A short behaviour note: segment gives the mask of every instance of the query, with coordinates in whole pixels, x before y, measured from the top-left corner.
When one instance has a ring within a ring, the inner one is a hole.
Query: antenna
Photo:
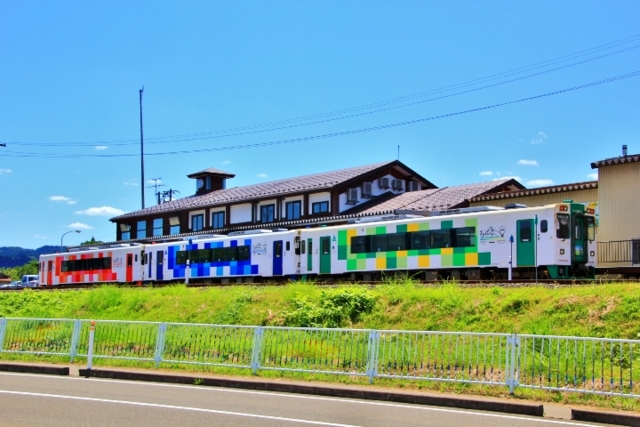
[[[155,188],[155,194],[157,198],[157,204],[161,204],[160,194],[162,193],[158,192],[158,187],[164,186],[164,184],[159,184],[158,181],[159,181],[163,178],[159,177],[161,178],[156,178],[150,179],[150,181],[154,181],[154,184],[151,186],[146,187],[149,188]]]
[[[160,203],[164,203],[172,201],[173,199],[172,197],[174,193],[181,193],[177,190],[170,189],[167,191],[160,192],[158,197],[160,201],[160,194],[162,195],[162,202]]]
[[[400,145],[398,145],[397,148],[397,160],[401,159],[400,158]]]

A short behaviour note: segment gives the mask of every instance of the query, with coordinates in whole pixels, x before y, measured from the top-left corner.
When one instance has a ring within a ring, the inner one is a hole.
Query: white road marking
[[[254,418],[274,420],[326,426],[345,427],[362,427],[353,425],[324,422],[272,416],[246,413],[217,410],[210,409],[169,405],[117,400],[96,398],[38,393],[0,390],[0,393],[17,395],[63,399],[87,401],[103,403],[109,403],[158,408],[181,410],[219,414]]]
[[[48,376],[46,378],[62,380],[72,380],[106,382],[114,384],[118,384],[122,383],[129,384],[142,385],[152,387],[164,387],[196,389],[209,392],[216,392],[246,394],[280,396],[290,398],[351,403],[368,405],[410,409],[468,415],[471,414],[489,417],[548,423],[548,424],[567,425],[581,427],[593,427],[594,424],[586,424],[557,420],[553,420],[541,417],[526,417],[522,416],[488,412],[480,410],[464,410],[452,409],[429,406],[418,404],[412,405],[347,398],[331,397],[323,397],[293,393],[244,390],[219,387],[173,384],[139,381],[106,379],[100,378],[94,378],[55,376]],[[43,378],[41,374],[29,374],[0,372],[0,375],[26,376]]]

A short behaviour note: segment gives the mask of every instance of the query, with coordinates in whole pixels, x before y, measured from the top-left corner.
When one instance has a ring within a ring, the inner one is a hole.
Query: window
[[[595,239],[595,221],[594,217],[586,217],[587,229],[587,237],[589,241],[594,241]]]
[[[569,224],[570,220],[570,216],[567,214],[557,214],[557,228],[556,232],[557,238],[564,239],[570,238],[570,226]]]
[[[541,220],[540,223],[540,229],[541,233],[546,233],[548,230],[548,221],[546,220]]]
[[[225,224],[225,212],[213,212],[212,215],[211,220],[212,228],[216,229],[223,228],[224,228]]]
[[[121,232],[121,240],[130,240],[131,236],[130,238],[131,234],[130,231],[125,231]]]
[[[223,263],[237,261],[250,261],[250,246],[238,246],[236,247],[221,247],[209,249],[197,249],[185,251],[178,251],[176,254],[176,264],[185,265],[188,258],[190,260],[190,264],[203,263]]]
[[[520,234],[520,242],[528,242],[532,241],[532,236],[531,221],[527,220],[525,221],[519,222]]]
[[[162,236],[163,234],[163,219],[161,218],[157,218],[153,220],[153,236]]]
[[[137,222],[137,231],[136,238],[140,239],[146,237],[146,220],[142,220]]]
[[[363,253],[434,249],[453,247],[472,247],[476,245],[476,231],[475,227],[462,227],[458,228],[426,231],[405,232],[376,235],[352,236],[350,243],[350,250],[352,254]]]
[[[191,219],[191,227],[192,231],[198,231],[203,230],[204,226],[204,216],[203,214],[199,214],[197,215],[193,215]]]
[[[388,242],[387,235],[372,235],[371,238],[371,248],[373,252],[386,252],[388,247]]]
[[[451,247],[451,232],[448,228],[444,230],[433,230],[430,232],[431,242],[431,248],[446,248]]]
[[[312,203],[312,213],[315,214],[324,213],[328,213],[329,211],[329,204],[328,200],[323,202]]]
[[[388,250],[395,251],[401,251],[407,249],[407,242],[406,244],[407,237],[407,233],[394,233],[388,235]]]
[[[181,233],[180,232],[180,221],[179,217],[173,217],[169,219],[170,227],[170,234],[172,235]]]
[[[292,202],[287,202],[286,205],[286,219],[289,220],[300,219],[301,215],[301,202],[299,201],[294,201]]]
[[[271,204],[272,205],[267,205],[261,206],[260,211],[260,222],[265,223],[274,222],[275,218],[274,217],[274,213],[275,205]]]
[[[475,227],[464,227],[462,228],[458,228],[453,230],[455,240],[453,244],[454,247],[467,247],[474,246],[475,238]]]
[[[417,250],[422,249],[430,249],[430,231],[418,231],[411,233],[411,249]]]

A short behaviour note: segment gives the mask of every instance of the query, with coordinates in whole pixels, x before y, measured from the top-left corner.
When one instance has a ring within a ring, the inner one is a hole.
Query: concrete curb
[[[25,373],[32,373],[41,374],[52,375],[69,376],[69,367],[46,366],[38,365],[24,365],[16,364],[0,363],[0,371],[12,372]]]
[[[338,387],[285,383],[255,380],[242,380],[157,374],[153,373],[131,372],[111,370],[95,370],[79,369],[79,375],[85,377],[173,383],[233,388],[281,392],[372,400],[429,405],[433,406],[450,407],[535,416],[544,416],[544,406],[539,404],[476,399],[461,397],[437,396],[403,392],[373,390],[367,390],[345,387]]]
[[[640,427],[640,415],[635,415],[620,413],[590,410],[578,409],[572,409],[572,420],[593,422],[605,424],[609,424],[622,425],[632,427]]]

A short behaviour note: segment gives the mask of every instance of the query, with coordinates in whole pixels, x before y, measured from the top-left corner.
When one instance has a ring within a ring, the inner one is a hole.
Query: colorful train
[[[497,280],[594,278],[595,274],[596,252],[595,212],[584,204],[567,202],[535,207],[516,205],[504,207],[479,207],[432,213],[428,216],[408,215],[390,215],[386,217],[363,217],[346,224],[289,230],[281,229],[235,232],[228,235],[207,235],[150,244],[125,243],[106,247],[88,247],[69,252],[44,255],[40,256],[40,285],[104,283],[151,283],[174,282],[203,283],[241,283],[267,281],[312,279],[327,280],[375,281],[391,275],[404,274],[421,280]]]

